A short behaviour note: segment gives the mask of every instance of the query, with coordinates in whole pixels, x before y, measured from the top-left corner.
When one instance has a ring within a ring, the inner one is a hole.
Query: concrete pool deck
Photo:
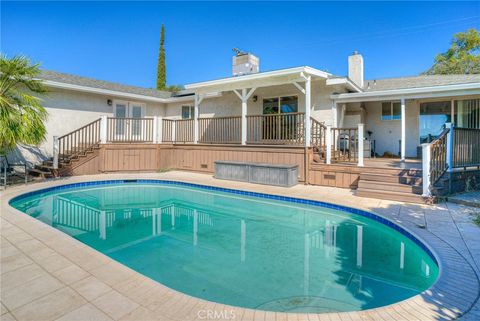
[[[410,204],[356,197],[348,190],[324,187],[299,185],[291,188],[274,187],[237,182],[217,180],[209,175],[184,172],[168,172],[144,174],[109,174],[89,176],[80,176],[18,186],[2,191],[0,212],[1,222],[1,320],[82,320],[176,320],[180,321],[199,320],[317,320],[321,321],[392,320],[453,320],[459,318],[467,321],[480,320],[479,286],[480,262],[480,228],[473,224],[470,214],[475,210],[462,205],[446,203],[433,206]],[[410,231],[421,239],[433,250],[440,260],[441,274],[436,284],[430,289],[414,297],[389,306],[357,312],[317,314],[278,313],[232,307],[195,298],[168,288],[128,268],[61,232],[10,207],[7,202],[14,196],[37,189],[76,182],[126,178],[165,179],[323,201],[368,210],[391,220]]]

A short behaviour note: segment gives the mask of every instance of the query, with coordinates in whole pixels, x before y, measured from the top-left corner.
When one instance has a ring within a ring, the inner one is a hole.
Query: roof
[[[331,74],[308,66],[299,66],[301,67],[296,67],[248,74],[239,76],[235,76],[213,80],[184,85],[187,90],[193,90],[203,88],[212,88],[219,87],[216,89],[221,89],[222,86],[231,85],[236,89],[241,88],[248,84],[254,87],[267,79],[288,79],[292,80],[301,78],[301,74],[308,74],[317,77],[326,79],[332,76]]]
[[[133,94],[158,98],[168,98],[172,97],[172,93],[170,92],[153,89],[127,85],[90,78],[57,72],[54,71],[42,70],[38,78],[49,81],[63,83],[80,86],[102,89]]]
[[[365,80],[364,85],[364,91],[369,92],[389,90],[402,89],[414,88],[429,87],[451,85],[459,84],[478,83],[480,82],[480,74],[475,75],[465,74],[458,74],[454,75],[425,75],[409,77],[389,78],[374,80]]]

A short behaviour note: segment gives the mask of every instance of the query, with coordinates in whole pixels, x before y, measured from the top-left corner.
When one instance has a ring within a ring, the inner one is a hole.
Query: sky
[[[167,84],[185,84],[231,76],[232,48],[236,47],[259,56],[261,71],[265,71],[305,65],[327,71],[336,75],[347,75],[347,56],[356,49],[364,56],[365,78],[370,79],[417,75],[431,66],[436,55],[448,49],[453,34],[472,28],[480,29],[480,1],[470,2],[155,2],[129,2],[121,1],[99,2],[44,2],[40,1],[30,2],[1,1],[0,47],[2,53],[8,56],[23,54],[46,69],[143,87],[155,87],[160,28],[164,22],[166,31]]]

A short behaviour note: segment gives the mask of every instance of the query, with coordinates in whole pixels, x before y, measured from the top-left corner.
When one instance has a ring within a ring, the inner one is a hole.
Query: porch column
[[[331,160],[332,144],[332,135],[331,131],[332,127],[331,125],[327,125],[325,137],[326,143],[326,164],[331,164]]]
[[[241,143],[242,145],[246,145],[247,137],[247,122],[246,118],[247,112],[247,102],[248,100],[252,95],[256,89],[256,87],[249,89],[248,91],[247,88],[243,88],[240,94],[237,90],[233,90],[234,93],[240,98],[241,102]]]
[[[363,167],[364,165],[364,124],[358,124],[358,166]]]
[[[203,99],[204,98],[203,95],[197,94],[195,94],[194,114],[194,144],[196,144],[198,143],[199,135],[199,126],[198,122],[199,110],[199,106]]]
[[[338,107],[336,102],[334,101],[333,100],[332,107],[332,112],[333,126],[337,128],[341,126],[338,125]]]
[[[405,108],[405,100],[403,97],[401,100],[401,161],[405,161],[406,141],[406,127]]]
[[[310,147],[311,139],[311,124],[310,120],[311,116],[311,76],[307,76],[306,78],[305,85],[305,117],[304,121],[305,135],[305,145],[306,147]]]
[[[242,88],[241,109],[241,143],[242,145],[246,145],[247,135],[247,122],[246,118],[247,112],[247,99],[245,99],[246,95],[247,92],[245,88],[243,90]]]

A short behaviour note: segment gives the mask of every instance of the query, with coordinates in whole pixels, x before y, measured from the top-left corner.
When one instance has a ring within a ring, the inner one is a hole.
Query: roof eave
[[[439,96],[439,97],[449,95],[460,95],[464,94],[475,95],[480,94],[480,82],[475,83],[455,84],[437,86],[423,87],[409,88],[374,91],[355,93],[332,94],[330,98],[337,102],[356,102],[386,99],[399,98],[411,99],[432,97]]]
[[[42,80],[43,84],[48,87],[75,91],[106,95],[124,98],[133,99],[144,101],[154,102],[161,103],[170,103],[186,101],[193,101],[195,96],[187,96],[175,97],[163,98],[145,95],[124,92],[106,89],[86,86],[77,85],[73,84],[60,82],[49,80]]]
[[[273,71],[252,74],[241,76],[224,78],[220,79],[202,82],[188,84],[184,86],[188,90],[193,90],[225,85],[229,85],[237,83],[241,84],[241,83],[245,82],[262,80],[263,79],[287,76],[290,76],[303,73],[326,79],[332,75],[325,72],[317,69],[306,66],[302,67],[297,67]],[[239,89],[243,86],[240,85]]]

